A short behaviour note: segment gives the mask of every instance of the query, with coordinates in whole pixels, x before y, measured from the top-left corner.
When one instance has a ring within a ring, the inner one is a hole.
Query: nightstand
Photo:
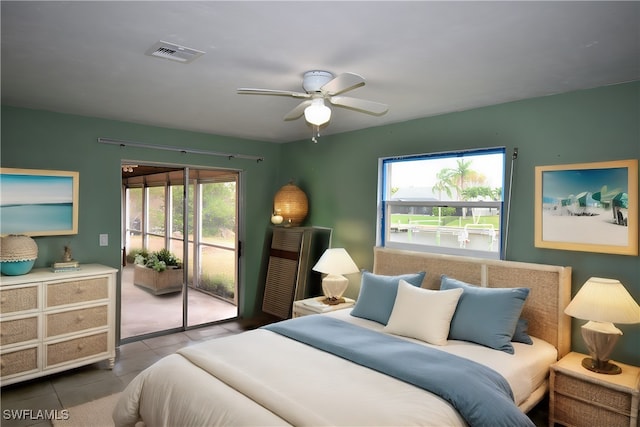
[[[572,352],[551,366],[550,376],[549,423],[551,427],[556,423],[571,426],[603,426],[612,427],[616,426],[637,427],[638,421],[640,386],[640,368],[615,362],[622,369],[622,373],[617,375],[598,374],[581,367],[581,361],[586,355]]]
[[[293,303],[292,316],[294,318],[314,314],[319,314],[353,307],[355,303],[354,299],[344,298],[346,302],[335,305],[331,305],[323,304],[322,301],[325,297],[315,297],[296,301]]]

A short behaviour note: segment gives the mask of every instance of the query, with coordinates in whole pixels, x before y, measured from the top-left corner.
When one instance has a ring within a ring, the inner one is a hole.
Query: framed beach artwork
[[[79,173],[71,171],[41,170],[0,168],[0,235],[21,234],[32,236],[63,235],[78,234],[78,211]]]
[[[627,160],[535,167],[535,247],[629,255],[638,255],[638,159]]]

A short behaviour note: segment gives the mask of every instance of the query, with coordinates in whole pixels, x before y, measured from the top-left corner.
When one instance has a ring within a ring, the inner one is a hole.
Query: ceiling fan
[[[313,70],[304,73],[302,86],[305,92],[300,92],[281,90],[249,88],[238,88],[237,93],[242,94],[273,95],[286,96],[305,99],[284,117],[285,121],[298,119],[304,115],[307,122],[313,125],[317,128],[329,122],[331,115],[331,109],[326,105],[326,101],[333,105],[373,115],[382,115],[388,111],[388,105],[376,102],[351,97],[341,96],[340,94],[360,87],[366,84],[364,78],[354,73],[343,73],[337,76],[327,71]]]

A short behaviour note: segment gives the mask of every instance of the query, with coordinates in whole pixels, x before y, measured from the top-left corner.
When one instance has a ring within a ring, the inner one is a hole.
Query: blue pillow
[[[461,340],[473,342],[511,354],[515,354],[511,341],[524,304],[530,290],[526,288],[484,288],[471,285],[446,276],[441,275],[441,290],[462,288],[463,292],[451,322],[449,339]]]
[[[359,295],[351,314],[353,316],[375,321],[384,325],[388,323],[395,301],[400,280],[404,280],[413,286],[420,287],[425,276],[425,272],[421,272],[413,274],[406,274],[395,276],[376,275],[367,271],[363,271]]]
[[[528,334],[528,319],[520,318],[517,323],[515,332],[512,338],[512,342],[518,342],[530,345],[534,344],[532,338]]]

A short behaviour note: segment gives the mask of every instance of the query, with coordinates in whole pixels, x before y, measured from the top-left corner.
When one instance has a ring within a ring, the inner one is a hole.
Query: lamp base
[[[322,282],[322,286],[323,292],[327,300],[333,300],[340,299],[347,288],[349,283],[348,279],[341,275],[329,274],[323,278]],[[324,302],[328,304],[328,302]]]
[[[587,369],[594,372],[602,374],[616,375],[621,373],[621,368],[618,366],[608,361],[600,362],[589,357],[582,359],[582,366]]]
[[[609,362],[610,356],[622,332],[611,323],[607,322],[603,322],[589,321],[581,327],[581,331],[582,335],[591,357],[585,358],[582,362],[582,366],[591,371],[603,374],[617,374],[621,373],[621,369],[616,365]]]
[[[341,297],[327,297],[321,301],[325,304],[328,305],[337,305],[345,302],[345,299]]]

